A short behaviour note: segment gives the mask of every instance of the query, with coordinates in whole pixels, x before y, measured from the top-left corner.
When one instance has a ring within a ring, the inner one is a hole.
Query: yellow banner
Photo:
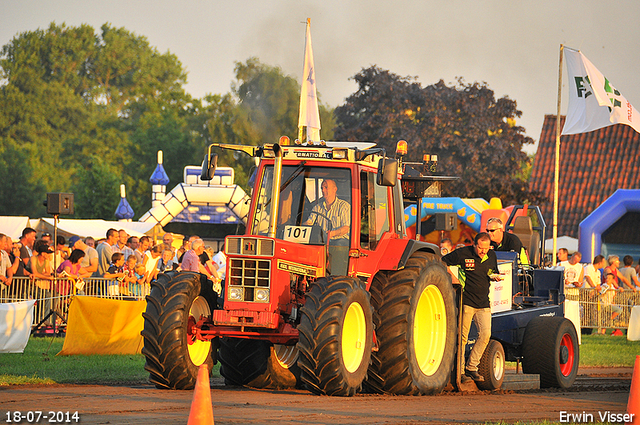
[[[67,329],[63,347],[58,355],[97,354],[139,354],[143,345],[143,339],[140,334],[144,325],[142,314],[146,308],[146,301],[127,301],[104,299],[85,296],[77,296],[72,299],[69,309]]]

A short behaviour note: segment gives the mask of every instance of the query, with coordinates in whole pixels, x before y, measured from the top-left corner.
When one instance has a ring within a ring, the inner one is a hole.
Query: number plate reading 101
[[[308,244],[310,239],[311,233],[311,227],[307,226],[295,226],[287,225],[285,227],[283,240],[287,241],[305,244]]]

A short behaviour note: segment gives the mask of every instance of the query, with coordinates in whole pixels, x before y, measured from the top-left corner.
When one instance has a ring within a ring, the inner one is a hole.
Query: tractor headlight
[[[228,300],[233,301],[242,301],[243,299],[243,288],[234,287],[230,287],[229,290],[228,296]]]
[[[348,151],[348,149],[344,148],[333,148],[332,152],[333,156],[333,159],[347,159]]]
[[[269,290],[267,289],[257,289],[255,293],[255,301],[260,302],[268,302],[269,300]]]

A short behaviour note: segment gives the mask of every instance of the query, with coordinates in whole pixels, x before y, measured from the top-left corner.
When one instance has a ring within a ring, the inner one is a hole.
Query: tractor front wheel
[[[381,275],[374,278],[371,289],[379,350],[374,352],[366,387],[376,392],[395,394],[414,395],[436,394],[442,391],[448,382],[455,355],[456,332],[457,328],[453,288],[445,267],[433,254],[416,252],[408,261],[405,267],[387,277]]]
[[[206,363],[210,372],[214,362],[212,358],[212,340],[197,339],[197,324],[202,317],[211,317],[211,308],[216,305],[216,295],[211,287],[211,283],[202,275],[190,272],[176,273],[160,274],[152,286],[150,294],[146,297],[147,307],[143,314],[144,326],[142,333],[144,344],[142,351],[146,359],[145,368],[150,374],[150,379],[158,388],[181,389],[190,389],[194,388],[198,373],[199,366]]]
[[[301,380],[312,393],[339,396],[352,396],[359,390],[366,375],[371,356],[373,335],[372,314],[368,293],[361,282],[353,278],[341,276],[318,279],[307,294],[305,304],[301,311],[301,319],[299,327],[299,340],[297,345],[299,352],[298,364],[301,370]]]

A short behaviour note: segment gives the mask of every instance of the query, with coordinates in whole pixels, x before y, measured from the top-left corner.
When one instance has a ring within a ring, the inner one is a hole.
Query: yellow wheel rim
[[[282,368],[288,369],[296,364],[298,359],[298,350],[296,346],[289,346],[278,344],[274,344],[273,348],[277,361]]]
[[[349,306],[345,315],[342,332],[342,339],[341,343],[343,363],[348,372],[353,373],[360,367],[364,354],[364,350],[366,343],[367,332],[365,315],[362,306],[355,302]]]
[[[188,340],[188,351],[190,359],[194,365],[199,366],[205,362],[210,353],[211,345],[211,341],[202,341],[195,338],[195,335],[191,334],[188,329],[187,336]],[[210,316],[210,308],[205,298],[198,296],[194,300],[189,311],[190,323],[197,323],[200,319],[201,316]]]
[[[430,376],[434,374],[438,369],[443,358],[446,343],[447,321],[445,304],[440,290],[434,285],[428,285],[421,294],[418,301],[413,324],[413,334],[414,350],[418,365],[423,374]]]

